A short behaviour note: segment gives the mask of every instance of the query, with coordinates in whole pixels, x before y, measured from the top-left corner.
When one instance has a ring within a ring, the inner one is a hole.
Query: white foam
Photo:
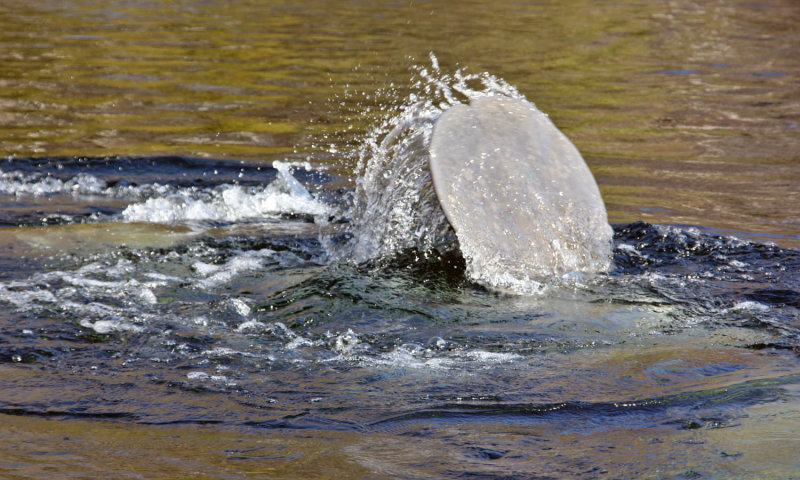
[[[765,312],[770,310],[769,306],[758,302],[752,301],[740,301],[733,305],[730,309],[730,311],[760,312]]]
[[[156,183],[136,186],[130,185],[123,185],[109,186],[107,182],[93,175],[81,173],[69,178],[63,179],[39,173],[27,173],[19,171],[7,171],[0,170],[0,194],[21,197],[41,197],[57,195],[84,196],[101,196],[115,198],[141,198],[147,196],[164,195],[174,190],[173,187]]]
[[[150,286],[139,282],[134,278],[130,278],[136,269],[132,262],[122,259],[115,264],[100,262],[89,263],[73,271],[55,271],[36,274],[26,281],[0,282],[0,301],[10,303],[20,312],[55,308],[64,314],[65,319],[73,319],[81,326],[100,334],[106,334],[116,332],[140,332],[144,330],[141,325],[153,319],[156,315],[148,311],[148,307],[157,304],[158,300]]]
[[[222,185],[210,190],[199,189],[195,187],[180,189],[168,195],[150,198],[142,202],[128,205],[121,215],[124,220],[157,223],[176,223],[196,221],[234,222],[247,220],[276,218],[284,214],[296,214],[318,216],[327,216],[330,212],[329,206],[315,199],[291,174],[291,169],[300,166],[310,169],[310,165],[306,163],[300,164],[275,161],[273,165],[278,171],[278,177],[267,186],[247,187],[236,185]]]
[[[215,348],[203,351],[199,355],[206,357],[223,357],[228,358],[236,356],[251,357],[255,357],[253,353],[239,351],[226,347],[215,347]]]
[[[427,346],[412,343],[402,344],[387,352],[375,355],[371,353],[372,347],[361,339],[351,328],[345,332],[337,335],[329,333],[326,335],[334,342],[327,342],[331,350],[339,355],[326,361],[340,361],[355,362],[365,365],[396,369],[405,369],[439,371],[457,370],[462,371],[467,367],[482,369],[504,364],[509,364],[524,358],[523,356],[513,353],[487,351],[479,349],[463,349],[459,348],[443,349],[448,345],[453,346],[457,345],[438,337],[432,338]]]
[[[89,290],[110,293],[112,292],[119,293],[145,303],[152,305],[157,303],[157,298],[149,286],[143,285],[135,279],[131,279],[124,281],[115,281],[99,280],[85,276],[87,272],[79,271],[75,273],[63,272],[54,272],[53,275],[59,277],[64,281],[78,287],[83,287]],[[114,274],[113,269],[109,269],[109,273]]]
[[[146,304],[154,305],[158,302],[156,295],[147,287],[141,287],[135,291],[136,296]]]
[[[205,372],[199,371],[187,372],[187,379],[192,380],[206,381],[210,381],[215,383],[219,383],[223,384],[227,386],[235,386],[236,382],[231,380],[227,377],[223,375],[211,375]]]
[[[236,329],[238,332],[257,331],[261,331],[269,327],[265,323],[254,320],[249,320],[239,325]]]
[[[537,281],[525,275],[514,275],[501,268],[485,268],[485,264],[478,268],[473,268],[474,264],[467,264],[467,273],[472,279],[479,283],[492,286],[496,290],[523,295],[538,295],[548,290],[551,285]]]
[[[29,174],[18,171],[7,172],[0,170],[0,194],[19,196],[32,196],[39,197],[57,194],[88,195],[102,194],[107,187],[105,182],[92,175],[80,174],[65,180],[37,173]]]
[[[125,221],[175,224],[200,221],[229,222],[258,219],[272,219],[285,214],[294,214],[327,217],[330,213],[329,207],[314,198],[302,184],[292,176],[292,171],[299,168],[311,170],[309,162],[286,162],[274,161],[273,166],[278,172],[276,179],[268,185],[248,187],[234,184],[223,184],[211,189],[195,187],[178,188],[170,185],[155,184],[109,186],[107,182],[95,176],[81,173],[65,179],[58,178],[42,174],[0,170],[0,194],[21,197],[29,196],[38,197],[57,195],[82,196],[99,196],[132,201],[119,216]]]
[[[177,277],[163,274],[156,272],[145,272],[144,275],[149,278],[151,278],[159,282],[175,282],[181,280]]]
[[[198,286],[207,289],[217,287],[223,284],[228,283],[235,277],[244,273],[258,270],[262,268],[267,259],[274,255],[275,251],[268,249],[260,249],[262,250],[249,251],[233,257],[225,263],[221,265],[217,265],[200,262],[193,263],[193,268],[200,276],[205,277],[197,282]]]
[[[290,329],[284,324],[280,322],[274,322],[269,328],[270,333],[276,336],[281,337],[287,341],[284,347],[287,350],[293,350],[305,346],[321,345],[322,341],[313,341],[299,335]]]
[[[143,330],[141,327],[125,322],[110,320],[99,320],[92,322],[86,319],[82,319],[79,323],[83,327],[92,329],[99,334],[105,334],[123,331],[128,331],[139,332]]]
[[[251,312],[251,308],[243,300],[238,298],[230,299],[230,303],[234,310],[240,315],[244,317],[249,316]]]
[[[403,345],[377,357],[368,357],[362,356],[356,357],[363,363],[393,368],[404,368],[418,370],[447,370],[456,369],[461,371],[467,366],[482,368],[488,368],[499,365],[512,363],[525,357],[514,353],[492,352],[481,350],[456,351],[433,355],[430,350],[414,345]]]
[[[94,279],[78,274],[73,274],[65,272],[61,272],[60,278],[73,285],[78,286],[101,290],[117,290],[124,287],[125,282],[117,281],[107,281]]]
[[[308,346],[312,346],[316,345],[316,343],[304,337],[296,335],[283,347],[287,350],[292,350],[303,347]]]
[[[445,357],[439,357],[427,358],[419,356],[413,349],[399,347],[374,359],[362,359],[366,363],[372,363],[376,365],[393,368],[404,368],[418,370],[424,369],[433,370],[447,370],[460,367],[454,359]]]
[[[491,352],[480,350],[474,350],[472,351],[468,351],[464,353],[464,357],[474,361],[490,364],[509,363],[523,358],[520,355],[512,353]]]
[[[324,343],[320,340],[312,340],[297,334],[281,322],[277,322],[269,324],[254,320],[249,320],[239,325],[236,329],[237,332],[248,333],[252,334],[257,333],[260,335],[267,333],[278,337],[285,342],[283,348],[286,350],[293,350],[308,346],[319,346]]]
[[[35,308],[36,304],[55,304],[58,298],[50,291],[37,288],[28,283],[13,281],[6,284],[0,284],[0,300],[10,303],[16,307],[19,311],[28,311]]]
[[[355,353],[362,352],[368,348],[368,346],[361,344],[360,340],[356,334],[349,328],[345,333],[338,335],[335,339],[333,350],[343,356],[351,356]]]

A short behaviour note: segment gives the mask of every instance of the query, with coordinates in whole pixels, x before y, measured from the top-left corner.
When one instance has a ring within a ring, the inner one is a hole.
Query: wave
[[[2,223],[20,225],[52,222],[56,218],[61,224],[87,220],[86,212],[63,211],[68,207],[47,200],[53,197],[66,196],[78,201],[88,199],[95,204],[106,203],[105,208],[96,207],[88,221],[115,221],[165,223],[171,224],[191,222],[232,222],[266,220],[290,216],[327,217],[333,210],[323,202],[315,198],[295,176],[299,170],[308,181],[311,175],[323,176],[307,162],[273,161],[272,167],[249,165],[245,166],[237,162],[192,162],[187,159],[169,157],[164,164],[153,164],[157,159],[96,159],[82,163],[76,159],[39,159],[7,160],[5,170],[0,169],[0,196],[13,197],[12,204],[24,199],[27,205],[31,203],[33,212],[8,211]],[[185,168],[186,164],[194,166],[176,175],[167,175],[173,168]],[[139,172],[135,172],[136,163],[143,165]],[[61,211],[46,211],[56,208]]]
[[[247,187],[227,184],[216,187],[212,190],[193,188],[181,189],[163,196],[149,198],[143,202],[129,205],[122,211],[121,216],[125,221],[135,221],[161,223],[177,223],[191,221],[236,222],[246,220],[258,220],[279,218],[288,214],[295,215],[326,216],[332,212],[327,205],[316,199],[292,176],[291,169],[300,167],[310,170],[310,164],[287,163],[276,161],[272,165],[278,172],[278,177],[271,183],[262,187],[257,186]]]

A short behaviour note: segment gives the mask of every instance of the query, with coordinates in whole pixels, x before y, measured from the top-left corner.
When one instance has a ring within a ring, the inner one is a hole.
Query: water
[[[796,7],[791,1],[729,6],[712,2],[515,5],[491,10],[478,1],[450,11],[440,5],[292,4],[41,3],[0,6],[4,63],[0,171],[0,473],[10,478],[97,478],[793,478],[800,467],[800,419],[798,191]],[[599,183],[614,230],[613,268],[606,274],[565,279],[534,295],[512,295],[472,282],[432,194],[423,162],[425,137],[437,115],[450,106],[489,92],[532,98],[580,148]]]
[[[121,190],[112,177],[130,165],[130,158],[14,161],[17,193],[7,203],[26,203],[16,222],[31,223],[32,211],[54,225],[3,229],[1,300],[6,308],[2,327],[3,413],[12,416],[4,430],[4,445],[16,445],[20,428],[35,439],[35,449],[4,450],[6,472],[34,472],[50,462],[85,471],[75,463],[85,442],[123,435],[120,445],[102,447],[103,454],[129,456],[154,449],[179,426],[174,455],[185,457],[197,434],[223,438],[212,453],[226,457],[223,467],[201,461],[204,472],[236,471],[243,458],[264,474],[290,478],[302,467],[321,477],[328,467],[318,456],[339,456],[347,475],[397,478],[526,475],[589,477],[626,476],[746,475],[772,468],[787,475],[797,467],[794,455],[800,370],[795,352],[800,338],[797,251],[679,228],[640,223],[616,225],[613,272],[534,296],[498,294],[470,281],[456,252],[422,258],[419,250],[408,250],[375,263],[332,262],[319,240],[318,223],[329,224],[324,206],[289,178],[324,189],[331,177],[279,163],[276,169],[181,158],[158,159],[160,181],[146,184],[146,172]],[[239,207],[230,218],[220,218],[219,200],[238,181]],[[145,204],[155,219],[170,218],[174,223],[137,223],[126,218]],[[218,171],[209,184],[185,186],[188,172]],[[257,172],[272,182],[245,187],[248,176]],[[98,433],[70,433],[75,423],[89,423]],[[43,176],[26,175],[23,168],[32,162]],[[185,215],[188,204],[207,215]],[[85,205],[75,213],[67,200]],[[242,216],[242,209],[268,214]]]

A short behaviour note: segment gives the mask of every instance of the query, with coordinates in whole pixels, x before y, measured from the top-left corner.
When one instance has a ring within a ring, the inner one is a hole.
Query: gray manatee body
[[[430,148],[430,168],[434,187],[445,215],[456,232],[462,252],[467,260],[469,274],[479,282],[501,286],[528,280],[540,280],[571,272],[599,272],[610,268],[612,235],[603,201],[594,178],[577,149],[564,134],[559,131],[546,115],[528,101],[503,97],[484,97],[472,101],[471,105],[457,105],[445,111],[435,123]]]

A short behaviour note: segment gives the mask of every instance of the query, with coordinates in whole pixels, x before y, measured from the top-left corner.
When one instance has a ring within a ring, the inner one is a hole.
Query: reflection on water
[[[166,478],[791,478],[798,470],[800,297],[800,247],[798,42],[800,11],[794,2],[569,2],[463,3],[285,2],[11,2],[0,4],[0,154],[0,266],[0,473],[11,478],[53,477]],[[330,247],[347,241],[357,160],[369,131],[414,90],[414,63],[425,63],[434,50],[444,71],[492,72],[537,104],[580,148],[597,178],[615,228],[614,269],[608,274],[569,282],[535,297],[504,296],[469,282],[458,254],[427,255],[415,248],[361,265],[330,261]]]

